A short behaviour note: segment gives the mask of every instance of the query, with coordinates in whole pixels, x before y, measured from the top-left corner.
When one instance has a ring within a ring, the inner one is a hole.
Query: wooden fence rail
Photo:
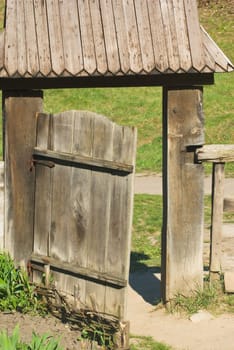
[[[212,203],[211,226],[211,231],[210,258],[210,277],[214,280],[218,278],[221,272],[221,253],[222,235],[222,231],[223,211],[234,211],[234,198],[224,198],[225,163],[230,162],[234,162],[234,145],[206,145],[201,148],[198,148],[196,152],[196,157],[198,162],[213,162],[212,177]]]

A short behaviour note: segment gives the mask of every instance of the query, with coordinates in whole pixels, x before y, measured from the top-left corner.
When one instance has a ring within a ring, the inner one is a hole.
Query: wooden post
[[[202,164],[195,164],[194,159],[194,153],[197,147],[200,147],[204,142],[204,123],[202,109],[202,88],[171,89],[164,88],[163,105],[163,136],[164,141],[163,150],[163,218],[162,251],[162,297],[164,302],[169,301],[178,293],[188,294],[195,289],[202,288],[203,284],[203,259],[202,255],[203,247],[203,218],[204,176]]]
[[[221,254],[222,232],[223,210],[224,183],[224,169],[225,163],[213,163],[212,184],[212,206],[211,229],[211,233],[210,256],[210,279],[213,280],[219,279],[221,270]]]
[[[30,162],[32,155],[33,148],[36,143],[36,113],[42,111],[43,103],[42,91],[10,91],[3,94],[3,109],[5,122],[5,200],[4,221],[5,225],[4,232],[4,247],[10,253],[17,263],[26,264],[28,259],[32,252],[33,240],[34,200],[34,193],[35,179],[34,170],[30,171]]]

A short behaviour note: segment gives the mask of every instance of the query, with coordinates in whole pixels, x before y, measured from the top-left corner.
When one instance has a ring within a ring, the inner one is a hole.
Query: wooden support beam
[[[5,199],[4,221],[5,223],[4,236],[4,247],[21,266],[26,266],[27,261],[32,252],[33,242],[34,199],[34,195],[35,177],[34,172],[30,171],[30,161],[36,141],[36,112],[42,112],[43,104],[43,96],[41,91],[13,91],[3,93],[3,109],[5,121]]]
[[[163,136],[164,141],[163,162],[163,223],[162,246],[162,296],[164,303],[173,298],[178,293],[189,294],[203,285],[203,208],[204,187],[203,182],[204,178],[203,165],[194,163],[194,150],[198,147],[202,146],[204,142],[204,123],[202,109],[202,88],[174,89],[165,89],[163,97]]]
[[[211,229],[211,233],[210,256],[210,276],[211,280],[219,279],[219,277],[221,270],[221,254],[222,232],[223,210],[224,181],[224,163],[219,163],[217,164],[213,164],[212,181],[212,206]]]
[[[196,158],[198,162],[204,162],[202,161],[209,162],[218,163],[233,162],[234,160],[234,145],[224,144],[219,144],[215,145],[211,144],[213,145],[205,145],[202,147],[197,149],[196,152]]]

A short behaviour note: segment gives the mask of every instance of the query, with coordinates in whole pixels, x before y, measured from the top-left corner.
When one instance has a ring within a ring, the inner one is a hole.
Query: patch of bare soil
[[[46,333],[56,338],[61,338],[60,344],[67,350],[73,350],[82,349],[81,344],[78,340],[80,334],[78,331],[72,330],[68,325],[63,323],[59,320],[54,317],[50,316],[43,317],[37,316],[33,316],[26,314],[21,314],[16,312],[14,313],[0,313],[0,330],[7,330],[8,333],[11,334],[16,325],[19,325],[20,331],[21,340],[26,342],[30,342],[33,332],[39,335],[45,334]]]

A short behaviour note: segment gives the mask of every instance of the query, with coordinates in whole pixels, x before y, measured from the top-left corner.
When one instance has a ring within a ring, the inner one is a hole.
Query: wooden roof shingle
[[[199,24],[198,12],[195,0],[7,0],[5,23],[5,29],[0,35],[0,78],[77,77],[100,76],[153,75],[173,73],[208,73],[233,71],[234,66]]]

